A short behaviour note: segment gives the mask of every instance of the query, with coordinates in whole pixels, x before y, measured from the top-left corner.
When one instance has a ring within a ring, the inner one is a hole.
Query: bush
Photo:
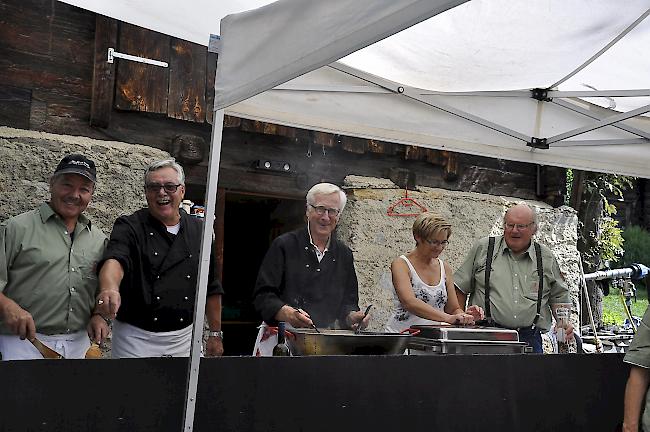
[[[629,266],[631,264],[636,263],[643,264],[650,267],[650,233],[641,227],[637,226],[630,226],[623,231],[623,235],[624,241],[623,245],[624,249],[624,253],[622,263],[623,267]]]

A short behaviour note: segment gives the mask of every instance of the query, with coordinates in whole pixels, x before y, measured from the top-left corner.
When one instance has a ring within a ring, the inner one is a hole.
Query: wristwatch
[[[219,331],[207,331],[207,336],[210,337],[216,337],[223,340],[223,331]]]

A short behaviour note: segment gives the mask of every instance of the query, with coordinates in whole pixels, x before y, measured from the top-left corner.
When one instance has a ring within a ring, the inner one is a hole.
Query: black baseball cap
[[[64,157],[60,162],[53,175],[68,174],[68,173],[81,175],[96,183],[96,168],[94,162],[81,154],[71,154]]]

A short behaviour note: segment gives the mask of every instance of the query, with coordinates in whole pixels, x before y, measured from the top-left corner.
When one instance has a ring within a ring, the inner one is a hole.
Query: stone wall
[[[387,216],[387,209],[405,195],[404,190],[400,189],[389,180],[355,176],[348,176],[344,184],[349,200],[340,224],[339,237],[353,249],[360,288],[360,304],[362,308],[371,302],[374,306],[370,330],[382,331],[392,309],[395,297],[390,274],[390,263],[397,256],[413,249],[415,242],[412,235],[413,216]],[[483,236],[501,234],[504,211],[510,205],[520,199],[421,187],[416,191],[409,191],[408,196],[429,210],[440,214],[452,223],[452,234],[449,245],[442,256],[454,270],[459,267],[472,244]],[[577,237],[577,217],[573,208],[563,207],[554,209],[544,203],[528,201],[538,209],[539,227],[535,239],[553,249],[572,295],[574,325],[577,325],[578,301],[579,261],[576,245]],[[403,212],[416,212],[416,207],[402,208]]]
[[[42,202],[49,199],[49,179],[57,165],[66,153],[82,153],[94,161],[97,168],[97,181],[95,194],[86,212],[90,219],[95,223],[108,235],[116,218],[123,214],[129,214],[146,204],[143,188],[143,173],[147,165],[155,160],[169,158],[169,154],[160,150],[145,146],[39,132],[0,127],[0,221],[36,207]]]

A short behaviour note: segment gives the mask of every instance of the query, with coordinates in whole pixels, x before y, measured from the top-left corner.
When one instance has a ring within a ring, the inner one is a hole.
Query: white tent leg
[[[193,427],[199,372],[203,334],[205,309],[213,230],[213,222],[215,218],[215,205],[217,190],[224,116],[224,109],[214,112],[212,135],[210,149],[209,165],[205,198],[205,215],[201,245],[199,275],[195,305],[191,348],[187,378],[185,405],[183,419],[183,432],[191,432]]]

